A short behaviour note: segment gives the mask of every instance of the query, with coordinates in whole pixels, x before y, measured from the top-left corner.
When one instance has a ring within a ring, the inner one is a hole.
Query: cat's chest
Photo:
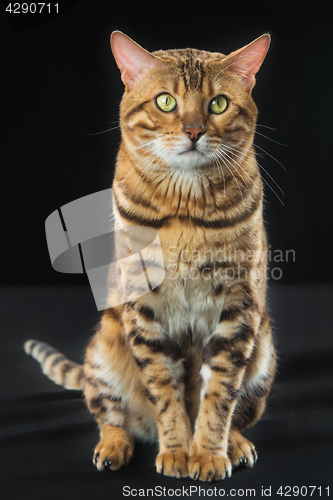
[[[158,298],[159,321],[171,338],[175,338],[185,332],[191,331],[196,341],[203,340],[213,332],[218,323],[224,300],[224,293],[216,294],[215,286],[217,281],[211,274],[203,272],[202,267],[208,262],[214,261],[216,257],[210,248],[206,248],[207,241],[201,231],[190,228],[186,229],[181,225],[174,224],[172,232],[168,231],[165,235],[159,231],[159,236],[163,253],[165,273],[165,278],[159,291]]]
[[[218,298],[211,293],[212,288],[210,284],[203,282],[199,279],[195,280],[188,278],[182,278],[179,275],[173,279],[165,279],[159,293],[159,321],[168,335],[172,338],[176,338],[186,332],[191,331],[194,341],[201,342],[211,334],[217,326],[223,305],[224,297],[222,293]]]

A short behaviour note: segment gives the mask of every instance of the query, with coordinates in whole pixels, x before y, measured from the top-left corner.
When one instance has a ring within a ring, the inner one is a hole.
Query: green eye
[[[226,97],[222,96],[217,96],[211,101],[209,105],[209,109],[212,113],[216,114],[220,114],[223,113],[226,109],[228,105],[228,101],[227,101]]]
[[[165,112],[169,112],[175,109],[177,104],[176,100],[170,94],[166,93],[159,95],[156,100],[156,102],[158,106],[161,110]]]

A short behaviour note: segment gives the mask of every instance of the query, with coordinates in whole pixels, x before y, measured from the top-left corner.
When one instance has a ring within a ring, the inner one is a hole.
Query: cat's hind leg
[[[243,465],[252,468],[257,459],[257,453],[254,444],[243,436],[238,429],[234,428],[230,430],[229,437],[229,443],[228,454],[233,467],[234,468]]]
[[[257,460],[258,456],[254,444],[244,437],[240,432],[253,425],[258,421],[265,409],[266,398],[269,392],[268,388],[262,386],[257,388],[258,392],[244,393],[240,396],[233,416],[231,428],[229,434],[228,455],[231,461],[233,468],[240,466],[252,467]]]
[[[255,446],[247,439],[240,432],[255,424],[260,418],[265,410],[266,400],[272,385],[275,373],[276,363],[276,358],[270,323],[267,313],[265,313],[262,318],[255,347],[248,367],[245,373],[243,384],[233,416],[229,436],[228,455],[231,461],[233,467],[243,466],[252,467],[258,458]]]

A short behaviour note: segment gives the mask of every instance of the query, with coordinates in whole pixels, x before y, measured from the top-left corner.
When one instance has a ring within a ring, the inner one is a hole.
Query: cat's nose
[[[198,141],[199,139],[205,132],[206,131],[203,125],[197,126],[193,126],[189,125],[184,127],[183,131],[189,135],[190,139],[194,142]]]

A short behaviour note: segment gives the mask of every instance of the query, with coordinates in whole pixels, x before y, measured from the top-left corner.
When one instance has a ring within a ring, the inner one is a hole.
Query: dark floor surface
[[[275,323],[277,346],[280,359],[279,371],[264,418],[246,434],[256,445],[260,459],[253,469],[235,470],[231,479],[210,484],[166,478],[156,474],[153,463],[157,447],[137,444],[133,459],[128,468],[117,472],[97,472],[91,461],[92,451],[98,439],[98,432],[83,403],[81,393],[63,390],[43,376],[36,362],[24,354],[22,346],[25,339],[34,338],[51,343],[76,361],[80,361],[87,343],[99,319],[89,287],[83,288],[0,288],[1,328],[0,487],[1,498],[12,500],[70,500],[139,498],[207,498],[264,496],[262,489],[273,498],[326,498],[333,493],[333,286],[297,286],[277,285],[270,291],[270,301]]]

